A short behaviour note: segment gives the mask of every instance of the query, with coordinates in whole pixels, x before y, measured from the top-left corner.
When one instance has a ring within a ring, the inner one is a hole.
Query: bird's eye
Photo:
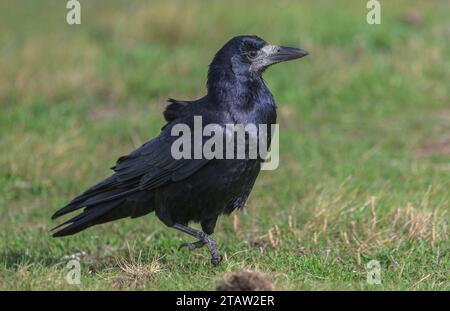
[[[259,53],[255,50],[252,50],[247,53],[248,57],[252,59],[256,57],[258,54]]]

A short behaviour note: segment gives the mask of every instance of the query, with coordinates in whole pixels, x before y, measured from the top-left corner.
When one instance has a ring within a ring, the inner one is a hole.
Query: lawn
[[[249,1],[82,1],[81,25],[66,24],[66,1],[32,1],[0,2],[0,290],[97,290],[120,289],[175,290],[213,290],[225,272],[249,269],[266,273],[273,279],[277,290],[449,290],[450,130],[450,3],[446,1],[382,1],[381,25],[367,25],[365,1]],[[115,160],[157,134],[164,123],[162,115],[166,98],[193,99],[204,95],[207,68],[215,52],[230,38],[239,34],[257,34],[269,42],[301,47],[311,52],[307,58],[269,68],[264,77],[277,103],[280,128],[280,165],[277,170],[261,172],[244,210],[220,219],[214,235],[226,259],[218,268],[210,266],[208,250],[178,250],[178,244],[191,238],[164,226],[153,214],[133,220],[127,219],[95,227],[71,237],[60,239],[50,238],[49,229],[58,223],[50,220],[52,214],[87,187],[108,175]],[[73,254],[81,260],[81,281],[79,285],[66,284],[67,262]],[[368,284],[366,264],[375,259],[381,264],[381,284]]]

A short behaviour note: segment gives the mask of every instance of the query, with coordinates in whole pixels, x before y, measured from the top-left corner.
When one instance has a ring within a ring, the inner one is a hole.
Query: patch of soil
[[[260,272],[247,270],[243,270],[225,274],[220,284],[216,288],[217,291],[273,291],[274,289],[273,279],[266,274]]]

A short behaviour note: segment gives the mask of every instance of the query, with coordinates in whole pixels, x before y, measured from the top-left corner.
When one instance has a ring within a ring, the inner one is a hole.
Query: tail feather
[[[56,227],[52,229],[52,231],[60,228],[64,226],[64,228],[54,233],[53,232],[53,237],[58,237],[70,235],[74,234],[94,225],[106,222],[111,220],[111,212],[115,212],[115,209],[120,208],[120,205],[124,203],[126,199],[121,199],[123,200],[118,200],[112,203],[108,202],[105,202],[102,204],[86,208],[82,213],[64,222]],[[116,215],[115,219],[126,217],[123,212],[115,213]]]
[[[85,207],[81,213],[64,222],[52,229],[52,231],[57,230],[52,236],[57,237],[71,235],[77,233],[87,228],[92,226],[127,217],[133,218],[142,216],[155,210],[151,203],[153,194],[145,191],[140,191],[136,189],[127,190],[123,189],[114,189],[122,191],[117,192],[112,190],[104,193],[95,195],[91,198],[71,206],[68,205],[56,213],[54,218],[75,210]]]
[[[88,190],[79,196],[74,199],[68,204],[53,214],[51,218],[54,219],[79,209],[83,207],[88,206],[100,204],[105,202],[112,201],[138,191],[137,188],[128,189],[118,188],[112,189],[108,187],[102,189]]]

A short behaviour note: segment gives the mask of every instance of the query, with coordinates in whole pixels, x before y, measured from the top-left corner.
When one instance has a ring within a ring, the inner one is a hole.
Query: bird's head
[[[237,36],[228,41],[217,53],[210,66],[212,68],[229,67],[235,74],[247,76],[260,75],[270,66],[277,63],[297,59],[310,54],[306,51],[301,49],[268,44],[266,41],[256,36]]]

